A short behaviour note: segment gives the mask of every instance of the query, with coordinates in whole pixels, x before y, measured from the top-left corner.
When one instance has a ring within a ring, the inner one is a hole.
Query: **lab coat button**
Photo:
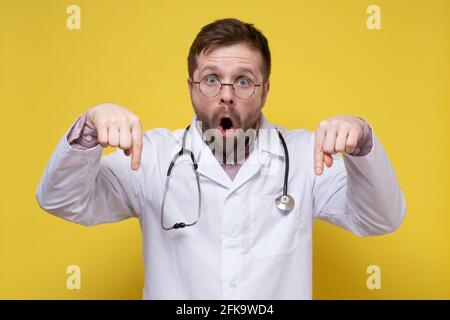
[[[356,147],[354,151],[355,154],[359,154],[360,152],[360,148],[358,147]]]
[[[85,138],[87,141],[92,141],[93,137],[90,135],[86,135]]]

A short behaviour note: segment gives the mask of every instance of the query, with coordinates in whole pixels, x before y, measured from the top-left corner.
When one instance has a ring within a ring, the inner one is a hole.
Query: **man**
[[[222,19],[203,27],[191,46],[188,58],[189,79],[188,85],[195,114],[188,129],[172,132],[166,129],[152,129],[143,134],[139,118],[121,106],[108,103],[101,104],[87,110],[64,135],[51,158],[37,189],[36,198],[43,209],[64,219],[84,225],[115,222],[132,217],[139,218],[143,236],[145,271],[144,299],[310,299],[312,295],[311,280],[312,260],[311,243],[313,222],[317,217],[342,227],[360,236],[380,235],[395,231],[402,222],[405,212],[404,199],[389,159],[368,123],[359,117],[348,115],[335,116],[320,122],[315,133],[304,130],[287,131],[268,122],[261,113],[270,88],[269,80],[271,63],[268,42],[262,33],[251,25],[235,19]],[[102,158],[102,147],[119,147],[117,151]]]

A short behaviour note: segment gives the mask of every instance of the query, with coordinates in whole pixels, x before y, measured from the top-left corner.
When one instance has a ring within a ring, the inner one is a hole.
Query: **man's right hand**
[[[86,122],[92,127],[96,129],[100,145],[105,148],[109,146],[114,147],[118,147],[124,150],[125,155],[132,155],[131,166],[133,170],[138,170],[141,162],[143,140],[141,123],[139,117],[122,107],[118,105],[110,103],[102,103],[91,108],[87,112]]]

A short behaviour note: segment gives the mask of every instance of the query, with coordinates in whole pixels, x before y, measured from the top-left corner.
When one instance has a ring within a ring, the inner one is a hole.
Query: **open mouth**
[[[222,117],[220,121],[219,128],[220,131],[222,135],[223,136],[225,137],[231,134],[232,134],[235,129],[232,119],[228,117]]]

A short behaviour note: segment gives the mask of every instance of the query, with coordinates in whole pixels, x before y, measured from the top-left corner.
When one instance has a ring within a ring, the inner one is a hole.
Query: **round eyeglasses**
[[[202,94],[207,97],[211,98],[217,96],[221,91],[223,86],[232,86],[235,96],[242,99],[246,99],[251,97],[255,91],[255,87],[258,87],[262,85],[262,83],[258,84],[254,84],[252,80],[251,80],[246,77],[240,77],[236,79],[233,83],[222,83],[218,77],[214,75],[206,75],[202,80],[198,82],[194,81],[193,83],[199,85],[199,89]]]

